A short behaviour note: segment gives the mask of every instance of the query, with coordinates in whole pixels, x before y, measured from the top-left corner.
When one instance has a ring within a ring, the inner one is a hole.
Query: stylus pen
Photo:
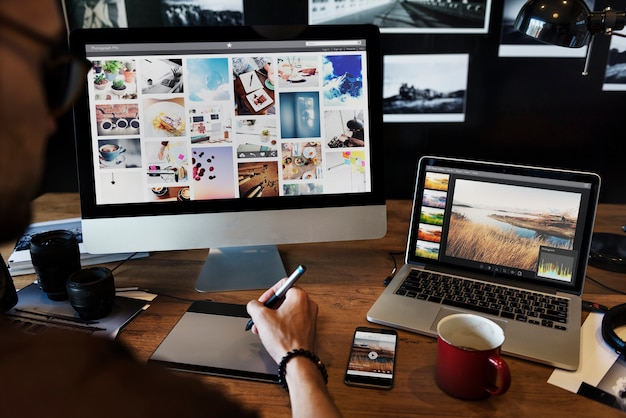
[[[269,300],[264,303],[264,306],[272,309],[276,309],[284,299],[286,293],[296,282],[302,275],[306,271],[306,267],[300,264],[291,274],[283,284],[274,294]],[[254,323],[251,318],[244,329],[248,332],[252,327]]]

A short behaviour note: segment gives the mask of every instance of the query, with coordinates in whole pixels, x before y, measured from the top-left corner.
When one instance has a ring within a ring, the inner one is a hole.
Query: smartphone
[[[344,381],[347,385],[362,386],[383,389],[392,389],[394,381],[395,362],[397,343],[397,333],[395,330],[363,327],[357,327],[355,331],[345,376]]]

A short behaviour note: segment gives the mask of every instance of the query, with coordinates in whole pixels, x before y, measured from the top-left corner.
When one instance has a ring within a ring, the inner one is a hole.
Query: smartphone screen
[[[354,337],[344,380],[347,385],[354,385],[390,389],[393,385],[395,364],[395,358],[397,343],[397,334],[395,330],[358,327],[355,331]]]

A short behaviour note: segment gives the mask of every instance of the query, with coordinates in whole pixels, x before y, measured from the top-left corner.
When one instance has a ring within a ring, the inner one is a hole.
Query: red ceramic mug
[[[502,395],[508,390],[511,381],[509,368],[506,362],[500,356],[501,347],[504,341],[504,331],[494,322],[481,316],[470,314],[453,314],[441,319],[437,326],[438,340],[436,375],[437,384],[445,392],[455,397],[463,399],[479,399],[494,395]]]

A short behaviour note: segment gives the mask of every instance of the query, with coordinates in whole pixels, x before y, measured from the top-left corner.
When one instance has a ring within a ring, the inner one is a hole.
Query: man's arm
[[[315,364],[309,358],[298,356],[291,359],[287,365],[286,379],[288,384],[292,410],[292,416],[297,418],[332,417],[342,417],[334,403],[328,391],[322,375]]]
[[[288,291],[282,304],[278,309],[270,309],[262,305],[282,285],[282,280],[261,296],[258,301],[250,301],[246,307],[254,322],[252,331],[258,334],[267,351],[278,364],[289,351],[301,349],[314,352],[316,337],[316,327],[318,307],[301,288],[293,287]],[[292,416],[297,418],[316,417],[342,417],[327,389],[324,377],[316,363],[306,356],[297,355],[290,358],[285,365],[285,379],[288,387],[292,410]]]

